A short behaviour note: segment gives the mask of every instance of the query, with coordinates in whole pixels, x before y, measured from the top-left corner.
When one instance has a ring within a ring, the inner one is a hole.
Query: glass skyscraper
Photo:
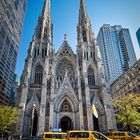
[[[136,61],[136,57],[133,46],[129,31],[130,30],[121,27],[121,25],[110,26],[109,24],[104,24],[100,29],[97,37],[97,41],[101,54],[102,60],[104,64],[105,78],[109,85],[115,80],[125,71],[131,67]]]
[[[9,105],[9,100],[12,89],[14,82],[13,83],[14,78],[17,55],[20,41],[20,38],[23,24],[25,11],[27,0],[0,0],[0,105]]]
[[[139,46],[140,48],[140,28],[139,28],[136,33],[137,38]]]

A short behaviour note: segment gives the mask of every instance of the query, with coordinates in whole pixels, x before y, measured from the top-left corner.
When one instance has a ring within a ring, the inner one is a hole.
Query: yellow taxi
[[[130,132],[120,131],[114,131],[107,133],[106,136],[114,140],[116,139],[119,140],[140,140],[140,137],[139,137],[134,134]]]
[[[68,131],[67,134],[67,140],[112,140],[101,133],[96,131],[90,131],[86,130],[88,131],[84,130],[74,130],[72,131]]]
[[[66,140],[66,133],[60,132],[43,132],[42,140]]]

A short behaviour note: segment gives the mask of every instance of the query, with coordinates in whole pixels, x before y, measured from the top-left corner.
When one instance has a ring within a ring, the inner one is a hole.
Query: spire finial
[[[80,45],[84,42],[89,43],[93,43],[94,36],[93,36],[91,24],[89,19],[88,16],[85,4],[85,0],[80,0],[79,16],[79,19],[77,29],[77,40],[79,45]]]
[[[44,17],[48,16],[49,19],[50,17],[50,0],[45,0],[42,12],[42,16],[44,16]]]
[[[81,0],[81,4],[84,5],[84,0]]]
[[[79,17],[79,22],[81,22],[85,19],[88,19],[88,17],[85,4],[84,0],[80,0],[80,4]]]

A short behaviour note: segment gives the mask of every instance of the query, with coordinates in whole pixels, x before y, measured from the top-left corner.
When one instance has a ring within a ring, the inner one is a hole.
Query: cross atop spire
[[[83,21],[88,19],[88,15],[86,9],[85,3],[84,0],[80,0],[80,4],[79,15],[79,23],[81,23]]]

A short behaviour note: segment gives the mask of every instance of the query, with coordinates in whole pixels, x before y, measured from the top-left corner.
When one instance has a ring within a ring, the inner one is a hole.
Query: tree
[[[127,128],[128,131],[134,130],[138,130],[140,127],[140,95],[138,94],[128,94],[128,95],[120,99],[118,99],[114,101],[113,102],[114,107],[116,111],[116,117],[118,124],[120,124],[126,128]]]
[[[0,131],[2,134],[2,136],[5,132],[9,132],[10,127],[14,124],[16,123],[18,116],[18,112],[16,107],[6,106],[0,106]]]

